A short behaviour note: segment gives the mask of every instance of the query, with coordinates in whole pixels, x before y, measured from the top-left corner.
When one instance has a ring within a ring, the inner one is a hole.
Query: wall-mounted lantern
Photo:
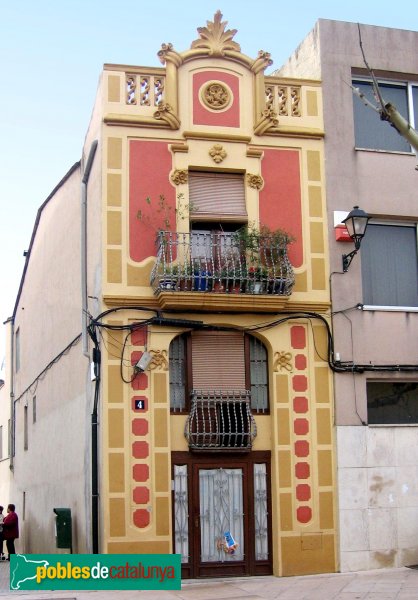
[[[370,216],[356,205],[353,208],[347,216],[342,222],[347,228],[350,238],[354,241],[355,248],[351,253],[342,255],[343,272],[347,272],[350,265],[354,257],[360,249],[361,242],[365,234]]]

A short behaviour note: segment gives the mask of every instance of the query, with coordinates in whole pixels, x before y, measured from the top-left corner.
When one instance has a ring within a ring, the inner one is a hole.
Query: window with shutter
[[[243,174],[231,173],[191,172],[189,174],[189,192],[190,214],[191,219],[196,218],[200,219],[205,218],[210,219],[214,217],[218,218],[235,216],[241,220],[247,217],[247,213],[245,199],[245,191]]]
[[[171,343],[169,351],[170,401],[172,412],[184,412],[189,410],[189,400],[191,390],[208,391],[218,393],[251,391],[251,409],[256,412],[264,413],[269,411],[268,390],[268,357],[266,348],[260,340],[242,332],[196,331],[191,334],[176,337]]]

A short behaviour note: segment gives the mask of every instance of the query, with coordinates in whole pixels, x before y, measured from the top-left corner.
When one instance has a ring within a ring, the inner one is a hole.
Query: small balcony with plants
[[[234,304],[232,298],[240,298],[240,304],[253,302],[262,297],[266,300],[287,300],[291,295],[295,280],[293,269],[288,257],[288,246],[292,241],[291,236],[282,230],[272,231],[266,227],[257,228],[245,226],[233,232],[213,231],[209,232],[200,230],[187,233],[177,233],[170,231],[159,231],[157,242],[158,246],[156,261],[151,274],[151,284],[157,297],[163,296],[167,308],[172,302],[168,296],[176,296],[176,303],[180,302],[177,293],[186,293],[199,303],[198,297],[204,297],[205,305],[211,304],[210,297],[214,306],[220,302]]]

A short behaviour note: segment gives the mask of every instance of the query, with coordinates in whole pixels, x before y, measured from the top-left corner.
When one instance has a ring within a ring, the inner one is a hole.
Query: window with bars
[[[200,331],[174,338],[170,345],[169,354],[170,405],[172,412],[179,413],[189,412],[190,406],[190,395],[193,389],[226,392],[235,392],[250,390],[251,394],[251,409],[258,413],[267,413],[269,409],[268,390],[268,357],[266,348],[261,341],[253,336],[239,332]]]

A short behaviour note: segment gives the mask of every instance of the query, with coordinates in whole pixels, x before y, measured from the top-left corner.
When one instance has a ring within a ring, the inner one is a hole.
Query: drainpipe
[[[9,364],[7,368],[10,376],[10,439],[9,441],[10,445],[9,468],[12,472],[14,469],[14,458],[15,436],[15,409],[14,378],[15,359],[14,352],[14,318],[10,317],[5,323],[9,323],[10,330],[9,332],[10,338],[10,353]]]
[[[95,139],[91,145],[87,161],[85,166],[81,184],[81,289],[82,313],[81,317],[82,325],[82,347],[83,355],[90,359],[88,348],[88,334],[87,327],[88,317],[87,272],[87,187],[90,174],[98,143]],[[97,375],[95,383],[94,404],[91,419],[91,476],[92,498],[91,512],[92,528],[92,548],[94,554],[98,553],[98,445],[97,430],[98,426],[97,413],[97,407],[99,391],[100,379]]]
[[[87,319],[88,306],[87,291],[87,186],[94,158],[97,149],[98,141],[94,140],[92,143],[81,183],[81,283],[82,305],[82,348],[84,356],[90,358],[88,350]]]

